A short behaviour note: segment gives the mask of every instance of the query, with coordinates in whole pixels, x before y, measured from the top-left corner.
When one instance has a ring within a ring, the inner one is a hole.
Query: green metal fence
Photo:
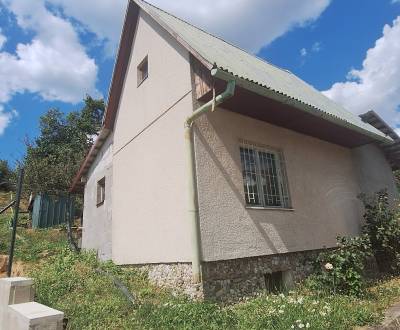
[[[74,199],[69,196],[53,196],[46,194],[40,194],[35,197],[33,206],[32,217],[32,228],[48,228],[57,226],[65,223],[70,220],[72,220],[75,212],[74,203]]]

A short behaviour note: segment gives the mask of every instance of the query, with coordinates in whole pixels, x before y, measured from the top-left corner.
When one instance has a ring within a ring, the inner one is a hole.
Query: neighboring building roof
[[[349,127],[354,126],[368,132],[381,140],[386,137],[383,133],[367,123],[365,123],[356,115],[348,111],[290,72],[275,66],[249,53],[182,20],[142,0],[132,0],[157,21],[185,46],[197,57],[201,56],[200,60],[209,67],[215,66],[237,77],[266,88],[289,98],[300,102],[333,117],[337,122],[337,118],[350,124]]]
[[[400,137],[375,111],[370,111],[366,113],[359,116],[364,122],[368,123],[376,128],[382,132],[386,135],[391,137],[394,142],[389,145],[386,144],[380,145],[393,169],[400,169]]]

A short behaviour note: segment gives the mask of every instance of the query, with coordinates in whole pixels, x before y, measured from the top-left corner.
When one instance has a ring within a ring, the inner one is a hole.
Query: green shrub
[[[355,295],[359,295],[363,293],[365,286],[365,281],[363,276],[364,264],[371,255],[371,248],[368,236],[364,235],[363,236],[350,238],[342,237],[337,237],[337,242],[338,248],[325,251],[320,253],[315,263],[315,273],[310,278],[308,282],[311,287],[317,290],[321,290],[331,293],[337,293]]]
[[[398,210],[394,209],[389,206],[388,195],[386,191],[381,191],[371,198],[367,198],[364,194],[361,197],[365,207],[365,215],[364,213],[365,224],[363,227],[363,233],[369,236],[374,256],[375,256],[380,271],[387,273],[398,274],[400,271],[400,225],[398,219]]]

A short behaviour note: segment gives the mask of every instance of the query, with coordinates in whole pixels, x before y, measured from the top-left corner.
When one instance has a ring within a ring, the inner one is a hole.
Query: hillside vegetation
[[[36,289],[36,301],[63,311],[68,319],[68,329],[251,329],[289,329],[293,328],[328,329],[350,329],[357,325],[373,324],[379,322],[386,307],[400,298],[400,279],[393,278],[377,283],[370,287],[365,295],[357,298],[343,295],[319,295],[303,288],[282,295],[264,295],[232,305],[223,306],[210,302],[194,302],[182,297],[176,296],[169,291],[155,287],[148,282],[145,274],[128,267],[119,267],[110,262],[104,263],[97,260],[94,253],[86,253],[76,254],[68,248],[65,231],[61,229],[43,230],[35,230],[19,227],[17,236],[15,261],[22,264],[23,275],[34,277]],[[0,254],[7,254],[10,234],[9,221],[10,215],[0,216]],[[111,279],[98,271],[98,269],[113,275],[126,285],[135,297],[134,305],[117,289]]]

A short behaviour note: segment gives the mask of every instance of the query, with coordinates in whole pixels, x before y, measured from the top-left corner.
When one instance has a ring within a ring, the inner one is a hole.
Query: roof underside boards
[[[277,67],[258,58],[202,30],[197,28],[170,14],[141,0],[133,0],[149,14],[165,27],[177,38],[183,40],[185,44],[199,56],[204,61],[228,72],[237,77],[251,82],[283,95],[289,98],[297,100],[337,119],[344,121],[375,135],[377,139],[385,138],[385,134],[368,124],[363,122],[359,117],[348,111],[290,72]]]
[[[400,169],[400,138],[398,134],[388,125],[385,122],[375,111],[370,111],[366,113],[361,115],[360,114],[361,119],[366,122],[373,126],[392,138],[393,142],[390,144],[382,144],[380,145],[393,169]]]

